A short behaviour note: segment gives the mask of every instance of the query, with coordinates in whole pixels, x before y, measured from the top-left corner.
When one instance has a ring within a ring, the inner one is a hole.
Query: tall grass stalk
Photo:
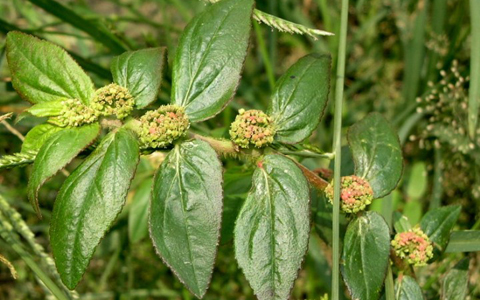
[[[472,139],[474,138],[476,129],[477,128],[480,96],[480,0],[470,0],[471,24],[471,46],[470,81],[469,99],[468,116],[469,134]]]
[[[338,57],[336,82],[335,99],[334,128],[333,151],[335,152],[334,173],[334,190],[333,213],[332,223],[333,235],[333,256],[332,279],[332,300],[339,300],[340,262],[340,236],[339,232],[340,204],[340,188],[341,170],[342,118],[342,103],[344,91],[346,51],[347,30],[348,20],[348,14],[349,0],[342,0],[341,21],[339,39]]]

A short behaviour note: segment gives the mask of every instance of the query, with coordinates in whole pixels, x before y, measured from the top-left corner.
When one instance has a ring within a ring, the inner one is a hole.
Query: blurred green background
[[[376,200],[371,209],[378,210],[393,209],[403,212],[414,226],[429,208],[450,204],[460,204],[464,207],[457,229],[479,229],[480,193],[480,139],[469,139],[467,127],[467,108],[470,68],[471,31],[469,2],[464,0],[351,0],[349,15],[344,113],[344,130],[373,110],[382,113],[398,131],[405,155],[404,177],[398,188],[385,199]],[[68,50],[100,87],[111,82],[109,64],[112,57],[130,49],[167,46],[171,63],[181,31],[190,19],[206,6],[201,0],[80,0],[76,1],[24,0],[0,0],[0,114],[13,112],[17,115],[30,106],[13,91],[5,55],[5,34],[10,30],[21,30],[53,42]],[[145,218],[148,181],[156,167],[151,158],[142,161],[126,206],[116,223],[99,246],[84,279],[77,288],[80,299],[193,299],[156,255],[146,232]],[[198,126],[195,130],[218,137],[228,137],[228,128],[239,108],[265,109],[275,82],[291,64],[304,55],[312,52],[331,53],[335,70],[338,36],[313,38],[278,32],[254,21],[250,46],[241,83],[235,98],[222,114]],[[249,187],[251,171],[248,165],[225,159],[225,215],[221,244],[210,288],[204,299],[254,299],[252,291],[235,262],[231,237],[234,218]],[[329,206],[312,190],[312,231],[309,250],[292,294],[292,299],[318,299],[330,290]],[[57,191],[64,179],[64,174],[57,175],[43,187],[40,196],[44,219],[38,221],[24,193],[31,167],[0,171],[0,193],[21,215],[36,236],[36,242],[44,246],[49,254],[48,235],[49,217]],[[314,0],[256,0],[257,9],[311,27],[337,33],[340,25],[340,1]],[[18,280],[13,280],[5,266],[0,264],[0,299],[47,299],[49,294],[10,245],[0,238],[0,253],[10,260],[18,271]],[[417,275],[428,299],[439,299],[440,283],[445,271],[461,259],[463,254],[445,254],[444,260],[418,270]],[[311,143],[326,151],[331,151],[333,101],[330,102],[323,120],[311,139]],[[480,299],[480,255],[471,253],[469,299]],[[20,151],[22,141],[0,124],[0,156]],[[167,70],[158,104],[169,102],[171,70]],[[40,120],[24,118],[14,126],[24,135]],[[302,162],[311,169],[328,168],[328,161],[307,159]],[[346,149],[344,157],[345,173],[353,167]],[[48,266],[32,252],[39,265],[47,270]],[[333,94],[334,77],[332,73],[330,100]],[[71,170],[79,163],[75,162],[67,168]]]

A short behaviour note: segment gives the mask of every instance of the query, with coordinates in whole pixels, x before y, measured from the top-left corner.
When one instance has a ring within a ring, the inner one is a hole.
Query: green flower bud
[[[140,119],[140,130],[139,135],[142,148],[163,148],[169,146],[174,141],[179,138],[185,136],[190,124],[185,112],[184,108],[174,105],[161,106],[161,107],[154,111],[147,111]]]
[[[394,240],[392,240],[391,244],[393,247],[397,256],[403,259],[406,259],[408,263],[417,266],[422,266],[426,265],[428,261],[433,257],[433,247],[427,235],[419,228],[415,228],[408,231],[399,233],[395,236]]]
[[[231,125],[230,132],[231,139],[234,143],[243,148],[248,148],[250,144],[258,148],[264,147],[273,142],[276,130],[272,118],[260,110],[251,110],[245,111],[244,109],[240,109],[235,121]]]
[[[92,102],[92,107],[97,111],[98,115],[108,116],[112,115],[116,115],[118,119],[122,119],[126,117],[130,114],[133,109],[134,105],[134,99],[126,88],[113,83],[99,89],[95,92],[95,96]]]
[[[68,99],[61,102],[63,106],[59,115],[54,117],[50,118],[49,122],[62,127],[68,126],[75,127],[95,122],[98,119],[95,110],[83,104],[80,100],[76,99]]]
[[[365,209],[367,205],[371,204],[373,197],[373,191],[369,183],[365,180],[357,176],[353,175],[351,176],[346,176],[341,178],[340,202],[342,211],[346,213],[356,213]],[[334,185],[333,187],[333,181],[326,187],[325,192],[327,197],[330,203],[333,203]]]

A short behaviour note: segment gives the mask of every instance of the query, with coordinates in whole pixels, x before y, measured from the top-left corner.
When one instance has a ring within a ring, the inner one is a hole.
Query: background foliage
[[[478,229],[480,205],[480,140],[470,140],[467,119],[468,88],[480,85],[479,81],[469,84],[471,48],[479,46],[471,38],[470,3],[462,0],[358,0],[350,2],[344,111],[344,138],[348,127],[372,111],[379,112],[388,119],[399,133],[405,159],[403,178],[397,189],[384,200],[376,200],[370,209],[380,212],[397,210],[407,217],[412,225],[417,224],[428,209],[450,204],[460,204],[463,208],[456,229]],[[94,80],[98,87],[111,82],[108,66],[112,57],[130,49],[167,46],[169,53],[174,53],[181,32],[188,21],[205,6],[198,0],[149,0],[61,1],[62,5],[46,0],[0,0],[0,114],[14,111],[18,115],[29,106],[13,90],[5,58],[5,33],[16,28],[41,37],[65,47]],[[192,295],[186,290],[154,253],[142,215],[146,189],[145,180],[150,180],[162,156],[141,161],[126,208],[97,250],[87,273],[77,289],[83,299],[193,299]],[[239,108],[267,109],[276,80],[298,59],[311,52],[331,52],[335,71],[337,36],[317,39],[273,31],[268,27],[254,23],[254,31],[241,83],[234,101],[218,117],[199,124],[197,129],[218,137],[227,136],[229,126]],[[234,259],[232,239],[233,221],[251,184],[252,168],[231,160],[224,160],[229,167],[225,177],[225,206],[222,238],[211,286],[204,299],[253,299],[253,293]],[[64,179],[64,174],[57,175],[40,190],[43,220],[39,220],[27,200],[26,187],[31,167],[0,171],[0,193],[10,205],[17,209],[35,235],[35,241],[51,252],[48,245],[48,226],[56,193]],[[317,299],[330,291],[330,249],[320,237],[326,239],[321,216],[314,215],[316,230],[312,231],[306,259],[292,295],[294,299]],[[294,22],[337,33],[339,29],[340,1],[312,0],[257,0],[256,4],[259,9]],[[419,269],[417,277],[427,299],[437,299],[450,288],[442,284],[447,269],[459,272],[470,269],[470,283],[467,292],[471,300],[480,298],[480,257],[478,253],[462,254],[453,252],[444,254],[446,260]],[[18,273],[18,280],[12,279],[6,266],[0,264],[0,299],[45,299],[45,288],[37,281],[26,260],[11,248],[12,243],[0,238],[0,253],[13,263]],[[331,102],[323,120],[311,138],[312,143],[329,152],[333,133]],[[0,126],[0,155],[19,152],[21,140],[4,126]],[[167,70],[167,78],[163,81],[158,103],[168,104],[171,85],[171,70]],[[26,117],[15,126],[23,135],[36,124],[34,119]],[[302,162],[313,169],[328,168],[326,160],[308,158]],[[47,273],[49,265],[35,250],[26,250]],[[353,163],[343,155],[344,170],[353,169]],[[17,243],[27,249],[28,239],[24,237]],[[471,258],[467,267],[461,260],[465,255]],[[78,163],[74,161],[67,169],[71,172]]]

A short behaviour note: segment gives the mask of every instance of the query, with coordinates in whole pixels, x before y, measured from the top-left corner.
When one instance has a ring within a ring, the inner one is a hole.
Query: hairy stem
[[[340,234],[339,230],[340,206],[340,187],[341,165],[341,145],[342,139],[341,135],[342,127],[342,104],[344,89],[344,82],[346,51],[347,30],[348,16],[348,0],[342,0],[341,18],[338,55],[337,72],[335,99],[334,128],[334,132],[333,149],[335,154],[334,169],[334,189],[333,212],[332,224],[333,236],[333,245],[332,249],[333,253],[332,284],[332,300],[339,300],[340,260]]]

